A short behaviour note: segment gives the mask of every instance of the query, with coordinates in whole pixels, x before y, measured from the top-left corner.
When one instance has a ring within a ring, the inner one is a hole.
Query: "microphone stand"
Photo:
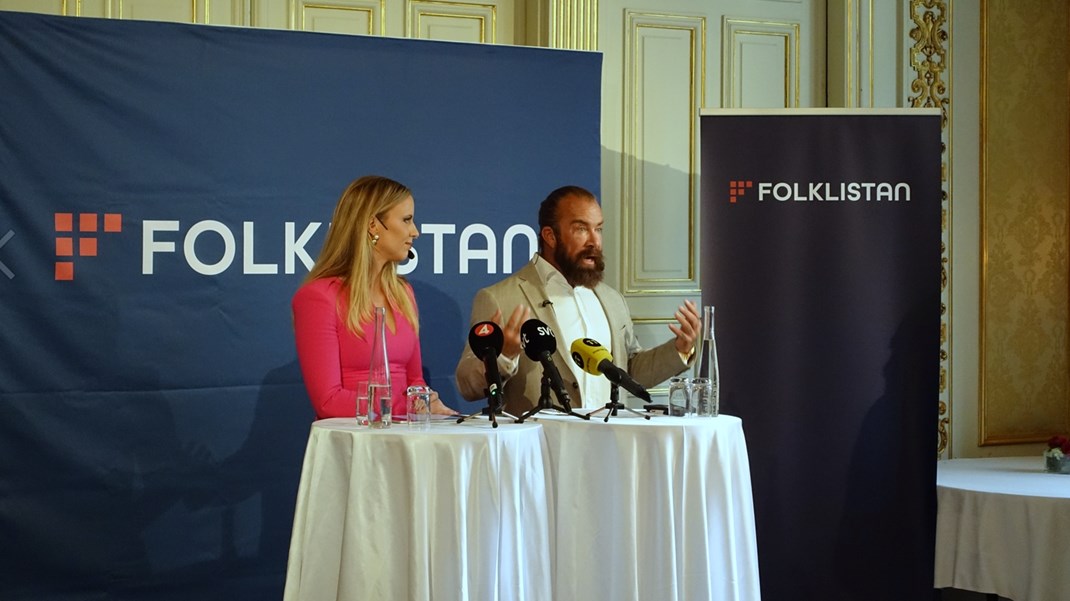
[[[487,406],[478,411],[472,413],[457,419],[456,423],[460,424],[475,416],[482,415],[488,415],[493,428],[498,428],[498,423],[496,417],[498,415],[503,415],[514,420],[515,423],[521,423],[522,420],[502,409],[502,403],[500,395],[500,387],[493,393],[488,392],[487,398],[488,402]]]
[[[611,381],[610,401],[602,408],[594,411],[588,414],[588,418],[603,411],[608,411],[604,418],[604,422],[608,423],[610,416],[617,416],[619,409],[623,409],[647,420],[651,418],[649,413],[644,414],[628,407],[619,401],[619,385]]]
[[[562,406],[555,406],[550,397],[551,380],[549,375],[545,369],[541,378],[541,384],[540,395],[536,406],[523,414],[517,419],[516,423],[522,423],[528,418],[546,409],[551,409],[586,420],[590,419],[589,415],[581,414],[574,411],[571,407],[567,397],[563,398],[559,396]]]
[[[498,349],[492,354],[484,353],[482,357],[488,382],[488,388],[484,390],[487,394],[487,406],[483,409],[457,419],[458,424],[478,415],[488,415],[494,429],[498,427],[496,415],[504,415],[519,423],[517,417],[503,411],[502,388],[501,378],[494,363],[497,359]]]

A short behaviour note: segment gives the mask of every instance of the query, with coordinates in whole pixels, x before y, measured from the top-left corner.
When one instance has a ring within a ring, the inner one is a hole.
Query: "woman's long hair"
[[[395,262],[389,262],[379,274],[372,274],[372,239],[368,229],[373,219],[381,219],[385,213],[412,194],[406,186],[389,178],[368,175],[351,182],[337,203],[323,247],[305,282],[328,277],[339,277],[348,293],[348,315],[343,316],[349,330],[359,337],[363,337],[362,325],[373,320],[371,292],[374,277],[378,277],[387,302],[393,310],[400,311],[418,333],[419,325],[414,304],[410,298],[405,281],[397,274]]]

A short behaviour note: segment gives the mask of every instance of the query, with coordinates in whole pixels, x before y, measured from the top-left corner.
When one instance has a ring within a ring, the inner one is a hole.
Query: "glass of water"
[[[358,425],[368,425],[368,420],[367,412],[368,410],[368,400],[369,382],[366,380],[360,380],[357,385],[355,398],[356,406],[356,421]]]
[[[669,390],[667,404],[667,415],[672,416],[691,415],[691,381],[688,377],[682,376],[678,376],[670,379]]]
[[[422,430],[430,430],[430,415],[431,389],[427,386],[415,385],[417,386],[409,386],[406,391],[407,421],[409,429]]]
[[[692,401],[695,408],[695,414],[700,417],[716,417],[719,412],[718,404],[713,392],[713,382],[708,378],[695,378],[692,382],[692,389],[691,391]]]

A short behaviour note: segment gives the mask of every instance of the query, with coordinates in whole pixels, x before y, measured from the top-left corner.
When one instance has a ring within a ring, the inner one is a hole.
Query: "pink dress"
[[[358,381],[367,379],[370,363],[371,341],[374,336],[374,323],[364,324],[364,339],[359,338],[349,331],[340,315],[345,315],[349,303],[344,288],[339,278],[322,278],[303,285],[293,296],[292,305],[297,353],[304,381],[317,419],[355,416]],[[411,385],[426,385],[422,375],[422,363],[419,339],[412,325],[400,312],[394,312],[395,332],[387,329],[386,336],[393,394],[392,412],[396,415],[405,415],[405,388]],[[408,287],[408,292],[415,305],[412,289]]]

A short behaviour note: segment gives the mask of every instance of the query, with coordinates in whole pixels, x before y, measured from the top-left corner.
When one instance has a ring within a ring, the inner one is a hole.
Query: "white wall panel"
[[[512,44],[514,39],[514,1],[470,2],[455,2],[440,0],[408,0],[405,30],[405,37],[450,41]]]
[[[722,87],[722,107],[771,108],[787,108],[799,106],[799,50],[800,24],[796,23],[727,18],[723,20]]]
[[[298,1],[296,5],[297,14],[296,29],[326,33],[356,34],[373,35],[379,33],[382,20],[382,7],[379,1],[329,3]]]
[[[406,28],[406,36],[412,38],[481,43],[495,43],[497,38],[496,33],[496,7],[491,5],[428,1],[411,1],[409,5]]]
[[[112,0],[113,4],[112,13],[115,18],[123,19],[165,21],[192,23],[197,23],[198,4],[203,4],[204,0]]]
[[[383,14],[384,10],[383,0],[290,0],[288,8],[290,14],[289,27],[296,30],[330,33],[373,35],[382,33]]]
[[[623,141],[624,149],[622,188],[622,230],[628,242],[623,256],[626,291],[696,291],[697,287],[695,234],[696,230],[697,182],[693,176],[697,161],[697,108],[703,104],[705,19],[701,17],[627,11],[626,16]]]
[[[77,0],[0,0],[0,10],[20,12],[30,12],[55,15],[75,16]]]

